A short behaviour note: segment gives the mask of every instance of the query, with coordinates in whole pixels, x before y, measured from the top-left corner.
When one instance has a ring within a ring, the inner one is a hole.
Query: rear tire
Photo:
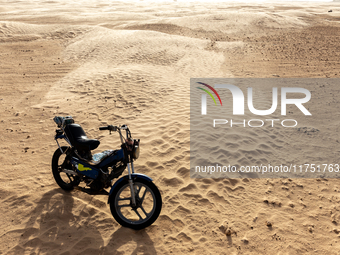
[[[52,160],[52,172],[55,180],[58,185],[63,189],[67,191],[73,190],[74,186],[78,186],[80,182],[80,178],[78,176],[69,174],[68,173],[64,173],[63,170],[64,169],[72,170],[72,165],[70,165],[64,164],[65,158],[66,158],[66,154],[61,152],[62,151],[58,148],[54,153]],[[64,152],[71,147],[69,147],[65,146],[61,147],[61,148],[63,152]]]

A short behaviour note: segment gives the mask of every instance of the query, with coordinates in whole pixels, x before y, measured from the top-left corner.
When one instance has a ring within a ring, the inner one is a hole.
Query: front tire
[[[52,160],[52,172],[55,180],[58,185],[63,189],[67,191],[73,190],[74,186],[78,186],[80,182],[80,178],[77,176],[73,175],[63,172],[64,169],[72,170],[72,166],[70,164],[66,164],[65,159],[67,156],[65,152],[70,148],[66,146],[61,147],[61,148],[64,153],[63,154],[59,148],[54,152],[54,154]]]
[[[135,189],[136,206],[132,206],[132,200],[130,188],[130,185],[127,179],[120,182],[114,190],[110,197],[110,209],[113,216],[118,223],[125,227],[127,227],[135,230],[139,230],[147,227],[153,223],[158,217],[161,211],[162,206],[162,202],[161,195],[158,189],[155,184],[139,177],[135,177],[133,181]]]

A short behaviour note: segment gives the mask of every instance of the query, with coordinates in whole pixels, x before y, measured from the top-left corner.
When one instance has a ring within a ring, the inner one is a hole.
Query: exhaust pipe
[[[67,174],[74,175],[78,176],[78,173],[74,172],[76,171],[65,169],[64,169],[61,171]]]

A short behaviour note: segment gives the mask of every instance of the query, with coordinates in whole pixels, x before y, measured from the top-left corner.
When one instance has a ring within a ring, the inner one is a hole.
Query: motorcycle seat
[[[78,124],[68,124],[70,125],[66,125],[65,130],[66,135],[70,141],[73,146],[75,147],[79,150],[92,150],[96,149],[99,145],[101,141],[94,139],[89,139],[85,133],[82,127]]]

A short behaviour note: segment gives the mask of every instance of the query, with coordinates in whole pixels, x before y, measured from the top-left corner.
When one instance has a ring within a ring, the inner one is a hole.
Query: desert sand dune
[[[338,254],[340,247],[339,181],[335,179],[314,179],[190,178],[190,78],[270,78],[281,77],[304,78],[339,78],[339,23],[340,3],[228,3],[160,2],[152,3],[145,1],[123,2],[91,1],[9,1],[0,3],[0,129],[1,167],[0,190],[0,254],[255,254]],[[141,232],[123,228],[114,220],[106,203],[107,196],[91,196],[76,190],[69,193],[62,191],[53,180],[50,163],[56,145],[53,139],[55,125],[51,119],[56,115],[72,115],[77,123],[82,125],[89,137],[99,139],[102,145],[94,152],[119,147],[119,137],[98,130],[99,126],[110,124],[128,124],[135,138],[141,138],[141,155],[135,165],[137,171],[151,176],[161,191],[164,202],[160,218],[151,226]],[[335,81],[328,84],[308,87],[314,96],[310,109],[314,117],[312,122],[303,115],[299,116],[299,127],[288,131],[281,128],[257,130],[249,129],[232,129],[220,140],[223,145],[213,148],[217,160],[224,160],[235,165],[295,163],[339,163],[339,88]],[[270,90],[263,86],[263,96],[255,103],[264,108],[269,106]],[[214,131],[207,127],[207,137]]]

